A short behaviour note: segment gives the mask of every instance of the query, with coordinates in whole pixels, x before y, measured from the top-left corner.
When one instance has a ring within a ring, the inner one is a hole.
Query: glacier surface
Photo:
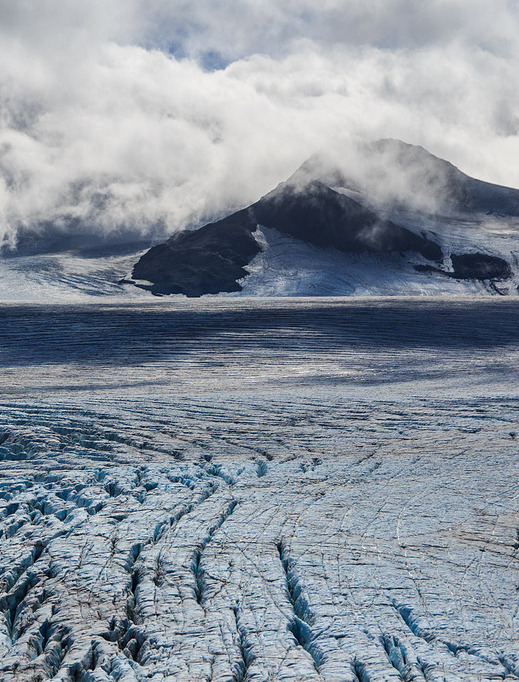
[[[518,305],[515,298],[455,298],[443,299],[211,299],[99,304],[1,304],[0,377],[0,679],[10,682],[216,681],[319,680],[324,682],[517,680],[519,676],[519,496]]]

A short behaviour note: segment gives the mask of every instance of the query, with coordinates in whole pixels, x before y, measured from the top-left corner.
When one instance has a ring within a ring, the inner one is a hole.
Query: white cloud
[[[275,0],[221,0],[216,4],[211,0],[199,0],[195,3],[188,3],[182,0],[150,0],[134,7],[141,29],[147,26],[146,32],[162,45],[170,43],[181,47],[184,53],[192,55],[207,50],[218,50],[231,59],[242,58],[254,52],[278,56],[287,52],[294,40],[307,39],[321,45],[368,45],[384,49],[418,48],[458,41],[502,54],[517,49],[517,34],[518,20],[515,0],[434,0],[323,0],[286,0],[282,4]]]
[[[281,6],[272,0],[252,0],[190,3],[177,1],[26,0],[18,3],[0,0],[0,198],[0,231],[11,237],[20,226],[34,227],[49,222],[114,234],[124,229],[164,234],[219,212],[251,202],[289,174],[312,152],[345,144],[350,138],[391,136],[422,145],[480,178],[519,186],[519,76],[516,72],[519,11],[515,2],[475,0],[373,0],[369,3],[352,0],[289,0]],[[206,68],[209,59],[228,61],[227,68],[211,72]],[[173,47],[181,58],[167,53]]]

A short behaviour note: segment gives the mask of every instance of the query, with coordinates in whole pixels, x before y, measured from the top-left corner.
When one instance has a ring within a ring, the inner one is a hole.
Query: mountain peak
[[[488,246],[496,242],[483,227],[486,212],[492,212],[496,220],[519,217],[519,191],[472,179],[450,163],[432,155],[424,148],[389,138],[354,148],[342,157],[320,154],[308,158],[291,177],[249,207],[194,231],[178,233],[143,256],[134,267],[133,277],[152,284],[139,284],[155,293],[182,293],[192,297],[206,293],[239,292],[253,269],[268,268],[275,279],[272,262],[279,262],[281,269],[278,279],[295,270],[288,266],[305,245],[304,265],[293,267],[312,269],[311,261],[323,263],[328,257],[359,273],[359,258],[365,263],[364,290],[369,290],[369,273],[385,282],[381,293],[390,293],[394,277],[403,278],[422,292],[426,288],[452,288],[454,281],[491,283],[496,292],[495,281],[511,280],[515,275],[507,259]],[[355,291],[357,287],[347,275],[338,272],[344,292]],[[270,258],[271,244],[282,244],[282,257]]]

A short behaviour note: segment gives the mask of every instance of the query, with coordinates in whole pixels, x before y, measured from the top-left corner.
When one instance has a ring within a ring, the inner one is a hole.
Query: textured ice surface
[[[517,303],[512,299],[458,300],[226,300],[150,305],[1,306],[0,337],[2,402],[0,417],[0,680],[10,681],[212,680],[216,681],[321,680],[326,682],[518,680],[519,435]]]
[[[400,254],[347,254],[333,248],[320,248],[283,234],[273,229],[259,227],[255,235],[263,250],[246,267],[250,275],[240,280],[243,291],[225,296],[351,296],[381,296],[388,295],[427,296],[445,294],[453,295],[497,293],[489,287],[489,282],[456,280],[437,274],[418,272],[414,266],[428,264],[427,260],[418,254],[409,254],[403,259]],[[509,281],[506,286],[507,293],[517,293]]]
[[[99,299],[105,298],[111,300],[121,297],[132,300],[149,298],[149,294],[134,287],[123,286],[118,282],[128,274],[139,253],[121,256],[100,256],[89,258],[71,253],[61,253],[0,258],[0,300],[18,302],[22,301],[45,302],[53,301],[57,302]]]
[[[250,274],[239,282],[244,291],[225,295],[243,296],[373,296],[396,295],[404,296],[472,295],[491,294],[518,295],[519,275],[516,271],[519,260],[518,240],[519,222],[517,218],[480,215],[473,217],[432,216],[376,205],[367,205],[382,217],[428,238],[441,246],[446,257],[442,268],[450,272],[450,254],[478,253],[501,258],[509,263],[514,273],[511,278],[496,285],[489,281],[459,280],[437,273],[418,272],[415,268],[431,264],[422,255],[410,252],[404,257],[397,253],[381,255],[345,253],[333,248],[320,248],[260,225],[254,235],[263,250],[246,267]],[[353,198],[361,198],[354,192],[334,188]]]

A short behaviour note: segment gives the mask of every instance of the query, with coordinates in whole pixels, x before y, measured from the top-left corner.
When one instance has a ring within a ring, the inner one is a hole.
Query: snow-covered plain
[[[320,680],[325,682],[518,680],[519,676],[519,432],[517,299],[513,298],[449,299],[182,299],[120,304],[0,305],[0,382],[2,394],[0,437],[0,680],[5,681],[215,681]]]

